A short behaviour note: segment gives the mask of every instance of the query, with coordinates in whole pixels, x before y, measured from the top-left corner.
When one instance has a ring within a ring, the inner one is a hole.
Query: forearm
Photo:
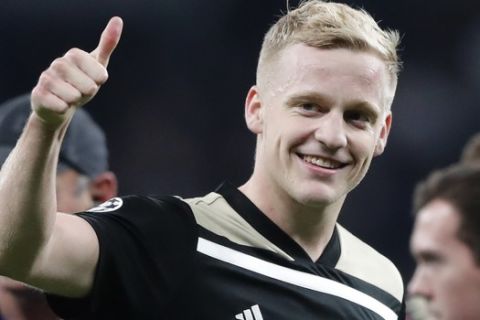
[[[0,273],[22,280],[28,273],[37,254],[47,242],[55,220],[56,210],[56,193],[55,188],[56,164],[61,143],[66,124],[57,129],[50,129],[33,113],[29,119],[15,149],[11,153],[0,172]]]

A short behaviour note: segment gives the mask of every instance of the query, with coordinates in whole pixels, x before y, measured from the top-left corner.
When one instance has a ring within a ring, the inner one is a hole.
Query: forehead
[[[275,60],[271,64],[269,79],[270,87],[272,94],[285,93],[292,91],[307,91],[346,97],[357,98],[366,100],[379,99],[385,98],[390,87],[389,77],[385,62],[372,52],[364,51],[356,51],[341,48],[335,49],[321,49],[308,46],[304,44],[294,44],[280,51]]]
[[[291,71],[316,74],[327,77],[335,75],[342,76],[358,77],[362,79],[366,82],[372,82],[382,80],[387,74],[387,68],[385,63],[375,53],[367,51],[352,50],[344,48],[338,48],[326,49],[312,47],[301,43],[291,45],[280,51],[277,59],[280,63],[274,67],[276,71],[284,71],[284,75],[293,72]]]
[[[415,252],[439,248],[445,248],[448,246],[454,246],[465,245],[457,238],[457,233],[460,223],[460,217],[457,209],[446,201],[438,199],[432,201],[419,211],[416,218],[412,239],[412,250]]]

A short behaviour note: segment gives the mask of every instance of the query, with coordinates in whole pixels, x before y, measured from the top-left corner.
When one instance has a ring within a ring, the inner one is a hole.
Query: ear
[[[377,156],[382,154],[386,146],[388,137],[390,132],[392,121],[392,115],[391,111],[389,111],[386,116],[383,123],[377,143],[375,147],[374,156]]]
[[[262,102],[261,102],[257,86],[252,86],[249,91],[246,98],[245,105],[245,118],[247,126],[249,130],[256,134],[262,133],[263,129],[263,113]]]
[[[99,175],[92,181],[91,186],[91,191],[92,197],[95,202],[104,202],[113,197],[117,196],[118,188],[118,184],[116,176],[113,172],[107,171]]]

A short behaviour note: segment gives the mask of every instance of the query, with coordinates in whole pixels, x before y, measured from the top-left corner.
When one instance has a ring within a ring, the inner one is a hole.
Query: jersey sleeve
[[[79,299],[66,298],[47,294],[50,305],[63,318],[76,318],[83,315],[83,318],[123,318],[130,313],[140,317],[143,310],[149,310],[150,318],[152,310],[161,310],[168,307],[169,303],[180,289],[188,282],[188,275],[192,273],[197,240],[197,227],[192,213],[188,205],[174,197],[155,198],[151,197],[130,196],[122,198],[114,198],[88,212],[79,214],[95,229],[99,242],[99,259],[92,289],[86,297]]]

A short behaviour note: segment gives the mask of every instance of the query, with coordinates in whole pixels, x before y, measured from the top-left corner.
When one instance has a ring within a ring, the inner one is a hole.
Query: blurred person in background
[[[411,306],[407,302],[407,308],[412,319],[427,319],[468,320],[479,319],[480,311],[480,167],[459,163],[447,168],[433,172],[428,178],[417,186],[414,196],[415,223],[411,239],[411,251],[417,263],[416,270],[409,284],[409,295],[416,298]]]
[[[420,291],[415,290],[411,290],[408,298],[406,307],[407,313],[407,319],[416,320],[425,320],[434,319],[429,307],[431,298]],[[457,165],[460,164],[467,166],[480,166],[480,132],[472,136],[467,142],[462,150],[460,160]],[[469,200],[473,202],[473,198]]]
[[[117,195],[117,180],[114,174],[109,170],[108,161],[108,154],[105,136],[102,130],[84,110],[79,110],[73,118],[65,138],[59,158],[56,179],[56,188],[57,210],[66,213],[73,213],[86,210]],[[39,290],[5,277],[0,277],[0,318],[10,320],[35,320],[58,319],[49,307],[43,293]],[[26,94],[9,100],[0,105],[0,165],[4,162],[8,155],[15,145],[31,112],[30,95]]]

